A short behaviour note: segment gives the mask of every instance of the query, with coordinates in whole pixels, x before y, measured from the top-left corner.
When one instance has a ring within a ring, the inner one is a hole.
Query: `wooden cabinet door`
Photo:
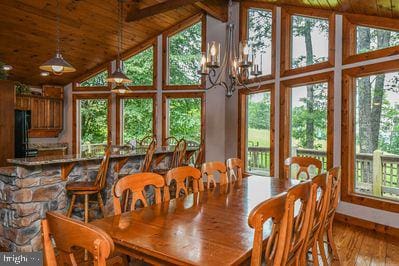
[[[19,110],[30,110],[30,104],[31,98],[28,96],[17,96],[16,99],[16,106],[15,108]]]
[[[46,114],[47,116],[46,109],[46,105],[47,99],[32,97],[30,102],[31,106],[31,129],[45,129],[46,127]]]
[[[58,99],[46,99],[46,106],[45,110],[46,120],[46,128],[49,129],[62,129],[62,117],[63,109],[62,100]]]

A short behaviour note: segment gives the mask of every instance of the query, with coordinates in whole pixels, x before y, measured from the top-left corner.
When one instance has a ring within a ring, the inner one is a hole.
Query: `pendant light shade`
[[[40,66],[40,69],[49,72],[51,72],[56,75],[60,75],[64,73],[73,72],[77,70],[73,67],[73,66],[63,59],[62,54],[58,52],[57,52],[54,57],[50,59]]]
[[[119,69],[121,68],[117,68],[106,80],[107,82],[119,84],[125,84],[133,82]]]
[[[112,91],[110,92],[121,94],[127,93],[125,92],[129,91],[129,88],[124,84],[118,84],[110,90]]]

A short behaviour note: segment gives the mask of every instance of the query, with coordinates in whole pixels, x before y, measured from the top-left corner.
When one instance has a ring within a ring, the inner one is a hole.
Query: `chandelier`
[[[57,15],[56,30],[57,48],[55,56],[50,59],[40,66],[39,68],[47,72],[51,72],[55,75],[62,75],[63,73],[72,72],[76,71],[76,69],[69,63],[64,59],[61,53],[60,44],[60,5],[59,0],[57,0]]]
[[[226,43],[226,47],[222,62],[221,60],[220,51],[221,53],[220,43],[213,41],[207,44],[207,52],[203,52],[202,55],[200,68],[198,71],[199,74],[206,77],[209,82],[210,86],[205,88],[207,90],[220,86],[226,90],[226,96],[231,97],[237,88],[240,87],[248,88],[247,85],[250,76],[253,76],[257,84],[257,88],[259,88],[260,84],[257,78],[262,74],[262,55],[260,58],[260,64],[255,63],[257,55],[252,50],[246,40],[240,41],[238,49],[238,57],[236,52],[234,30],[234,23],[229,22],[227,26]],[[232,9],[232,0],[229,0],[229,21],[230,21]],[[223,79],[223,73],[227,78],[226,82]]]
[[[124,73],[120,63],[121,62],[120,58],[121,48],[122,50],[123,18],[123,4],[124,0],[117,0],[118,2],[118,47],[116,65],[116,69],[106,80],[107,82],[112,83],[113,83],[112,87],[111,92],[118,93],[124,93],[129,90],[127,84],[132,82]]]

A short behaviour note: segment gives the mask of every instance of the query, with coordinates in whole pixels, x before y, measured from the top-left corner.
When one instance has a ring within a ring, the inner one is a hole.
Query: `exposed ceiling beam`
[[[228,1],[224,0],[206,0],[199,2],[195,3],[195,5],[203,10],[208,14],[219,20],[223,22],[227,22],[228,18]]]
[[[199,0],[170,0],[158,4],[147,7],[142,9],[138,9],[136,5],[133,5],[131,9],[129,11],[126,17],[126,21],[129,22],[140,20],[145,18],[163,13],[172,10],[176,9],[182,6],[193,4],[197,2],[199,2]]]

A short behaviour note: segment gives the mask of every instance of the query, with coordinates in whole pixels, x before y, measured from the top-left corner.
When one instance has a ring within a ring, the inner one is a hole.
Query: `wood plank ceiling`
[[[87,71],[115,58],[117,53],[117,31],[116,0],[61,0],[61,33],[62,53],[69,62],[77,68],[76,72],[59,76],[41,77],[39,67],[44,62],[53,56],[55,51],[56,13],[56,0],[0,0],[0,60],[15,67],[10,73],[10,79],[18,80],[32,85],[49,84],[67,84]],[[172,10],[159,8],[161,13],[134,21],[125,23],[124,34],[123,51],[133,47],[155,36],[175,24],[201,11],[205,10],[212,15],[221,11],[216,5],[228,0],[206,0],[199,2],[176,0],[127,0],[125,11],[127,12],[133,4],[135,8],[139,10],[168,1],[179,1],[185,4]],[[319,8],[334,10],[340,12],[346,12],[388,17],[399,18],[399,0],[257,0],[284,6],[285,5]]]

